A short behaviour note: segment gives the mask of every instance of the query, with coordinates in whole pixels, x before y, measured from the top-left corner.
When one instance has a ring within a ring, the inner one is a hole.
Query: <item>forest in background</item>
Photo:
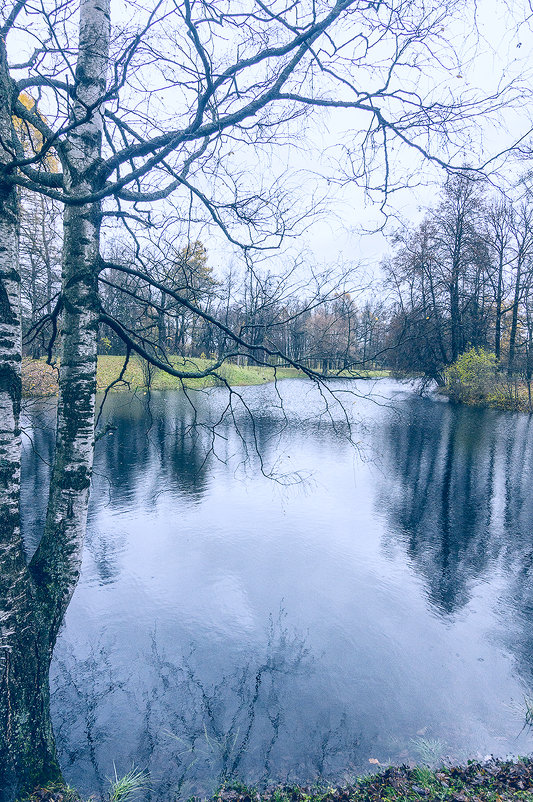
[[[114,317],[158,359],[169,363],[176,358],[221,360],[241,365],[255,365],[254,353],[231,353],[231,331],[258,349],[266,348],[268,366],[289,366],[292,362],[329,375],[350,372],[364,376],[369,370],[389,370],[399,375],[418,375],[447,387],[453,399],[530,409],[533,366],[533,202],[528,178],[516,185],[513,199],[496,192],[486,179],[467,171],[450,176],[441,187],[437,204],[425,210],[419,223],[398,227],[389,237],[390,253],[374,270],[373,280],[363,280],[357,262],[340,272],[337,266],[317,269],[307,265],[303,256],[282,272],[231,262],[226,270],[216,272],[210,264],[209,244],[172,235],[171,228],[132,247],[125,240],[111,239],[106,248],[110,265],[100,275],[102,305]],[[26,356],[54,361],[61,345],[54,328],[54,305],[60,289],[61,217],[55,201],[38,196],[23,201],[21,240],[24,348]],[[98,345],[99,355],[126,356],[124,339],[101,324]],[[139,260],[151,283],[138,273]],[[112,264],[120,264],[125,270],[115,270]]]

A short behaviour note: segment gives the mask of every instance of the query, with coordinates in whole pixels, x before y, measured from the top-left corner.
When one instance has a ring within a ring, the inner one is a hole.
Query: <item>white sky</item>
[[[522,81],[533,88],[533,24],[525,20],[529,11],[527,0],[514,3],[511,10],[504,0],[478,0],[477,4],[465,2],[463,17],[452,22],[442,35],[458,50],[461,62],[456,69],[437,72],[422,77],[429,88],[436,83],[454,90],[477,88],[488,94],[509,80]],[[362,235],[361,230],[376,228],[383,220],[376,207],[355,183],[341,188],[331,184],[326,188],[329,199],[328,212],[312,224],[291,247],[294,252],[309,252],[315,262],[361,262],[377,266],[388,245],[382,234]],[[253,169],[282,174],[294,173],[291,181],[301,202],[306,203],[313,188],[325,194],[325,182],[318,185],[314,179],[317,174],[330,172],[331,165],[338,157],[337,144],[354,123],[349,111],[317,120],[307,132],[308,145],[304,148],[298,137],[299,147],[279,147],[268,164],[262,156]],[[455,163],[470,163],[474,165],[508,145],[531,125],[533,105],[529,97],[515,109],[511,109],[490,122],[480,119],[473,125],[464,149],[456,154]],[[413,172],[422,184],[415,189],[401,191],[391,198],[390,211],[414,222],[421,216],[420,209],[437,201],[436,181],[444,180],[443,172],[421,161],[413,152],[409,155],[391,153],[400,174]],[[228,262],[230,252],[218,235],[213,234],[201,237],[208,249],[213,266],[221,268]],[[20,32],[10,43],[18,61],[21,53],[32,51],[33,44]],[[125,0],[112,0],[112,12],[115,22],[128,19],[131,8]],[[528,166],[506,163],[502,171],[505,179],[516,176]],[[238,161],[243,158],[238,152],[234,158]],[[475,15],[477,33],[473,32]]]
[[[377,269],[383,256],[388,250],[386,235],[396,224],[395,217],[414,223],[421,218],[424,208],[437,203],[439,184],[445,180],[445,173],[439,168],[422,162],[413,152],[410,157],[403,156],[406,173],[413,170],[421,185],[414,189],[405,189],[391,197],[389,209],[391,216],[384,233],[365,233],[380,226],[384,219],[371,199],[355,183],[341,189],[329,186],[329,212],[307,230],[295,244],[295,250],[309,251],[317,262],[360,262],[371,272]],[[527,18],[528,4],[514,3],[512,13],[505,0],[478,0],[476,6],[465,4],[464,19],[455,20],[450,27],[450,41],[465,54],[459,71],[447,76],[440,75],[439,80],[449,80],[452,88],[476,88],[489,95],[508,82],[517,81],[533,88],[533,24]],[[457,153],[454,163],[477,166],[510,145],[533,125],[533,99],[529,97],[515,108],[507,110],[491,121],[481,118],[474,121],[464,148]],[[310,158],[315,159],[322,146],[324,153],[324,164],[312,160],[312,171],[327,172],[328,149],[337,136],[341,137],[343,128],[349,129],[351,124],[349,113],[340,113],[317,126],[313,134],[315,148]],[[491,165],[495,185],[512,184],[529,166],[508,156]],[[278,155],[281,164],[285,158],[288,167],[310,171],[309,153],[287,150]],[[473,25],[475,13],[476,32]]]

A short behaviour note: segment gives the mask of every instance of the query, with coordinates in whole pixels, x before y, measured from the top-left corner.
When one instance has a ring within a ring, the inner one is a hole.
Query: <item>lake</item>
[[[333,383],[343,407],[304,380],[286,380],[278,384],[236,389],[232,413],[223,387],[198,393],[113,394],[101,419],[82,576],[59,639],[52,667],[52,709],[57,742],[66,779],[85,793],[103,791],[107,778],[137,766],[150,772],[154,800],[209,793],[221,781],[233,778],[252,783],[324,779],[341,782],[381,764],[437,761],[531,752],[533,735],[524,725],[524,698],[533,694],[533,426],[531,416],[455,406],[435,397],[419,398],[412,386],[388,380],[352,384]],[[29,550],[35,544],[43,524],[53,436],[53,404],[28,404],[25,421],[23,527]]]

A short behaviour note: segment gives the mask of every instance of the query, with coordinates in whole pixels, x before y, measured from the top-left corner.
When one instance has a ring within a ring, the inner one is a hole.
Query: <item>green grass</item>
[[[529,727],[527,728],[533,729],[533,698],[529,696],[524,696],[524,712],[525,716],[524,723],[524,727]]]
[[[224,363],[216,373],[232,386],[259,385],[278,379],[298,377],[304,375],[293,368],[277,368],[257,366],[242,366],[231,363]],[[57,370],[46,364],[44,360],[24,359],[22,367],[23,383],[23,394],[27,396],[54,395],[57,391]],[[182,380],[159,369],[152,369],[150,385],[152,390],[161,390],[178,389],[184,386],[190,389],[200,389],[217,385],[223,383],[215,376],[208,376],[201,378],[186,378]],[[132,358],[129,362],[121,382],[112,387],[112,392],[128,390],[147,390],[147,371],[140,360]],[[124,363],[124,356],[98,356],[97,385],[101,392],[118,379]],[[173,356],[171,363],[174,368],[192,373],[206,370],[214,361],[203,358],[187,359]]]
[[[96,798],[102,802],[132,802],[146,798],[143,791],[148,791],[151,786],[147,772],[133,767],[126,775],[119,776],[114,766],[114,777],[108,779],[108,790],[104,797],[91,796],[87,802],[96,802]],[[82,797],[70,786],[59,783],[52,783],[40,789],[36,789],[30,797],[26,797],[18,802],[83,802]]]
[[[293,368],[257,366],[243,366],[228,362],[216,370],[220,377],[232,386],[259,385],[279,379],[303,377],[303,373]],[[46,364],[44,360],[33,360],[25,357],[22,364],[23,384],[23,395],[28,396],[45,396],[57,394],[57,370]],[[166,390],[179,389],[184,386],[190,389],[200,389],[224,383],[214,375],[201,378],[186,378],[182,380],[167,373],[160,369],[152,369],[150,385],[152,390]],[[140,359],[131,358],[127,367],[122,381],[112,387],[112,392],[128,390],[134,391],[147,389],[147,370]],[[98,356],[97,382],[99,391],[103,391],[119,377],[124,361],[124,356]],[[203,358],[187,358],[171,357],[171,363],[174,368],[188,372],[205,371],[214,361]],[[358,378],[378,379],[389,375],[387,371],[374,370],[357,373]],[[345,377],[353,375],[346,371],[338,375]]]
[[[420,737],[411,739],[411,743],[418,757],[424,766],[433,766],[441,762],[444,754],[445,744],[439,739],[435,739]]]
[[[391,370],[373,369],[371,370],[348,370],[342,371],[337,374],[333,372],[331,373],[331,377],[364,379],[376,379],[387,378],[391,376]]]
[[[273,368],[254,366],[242,366],[231,363],[226,363],[217,370],[218,374],[232,386],[259,385],[272,381],[276,378],[288,378],[302,375],[292,368]],[[220,384],[219,380],[213,375],[202,378],[186,378],[182,380],[159,369],[152,369],[151,382],[151,389],[156,390],[179,389],[183,386],[193,389],[199,389]],[[102,390],[118,377],[124,361],[124,357],[110,356],[99,356],[98,361],[98,370],[97,375],[98,387]],[[125,381],[129,382],[131,390],[146,389],[147,383],[146,369],[140,360],[133,358],[129,363],[124,376]],[[187,372],[205,371],[214,361],[203,358],[188,358],[172,357],[171,362],[173,368]],[[127,389],[127,385],[117,386],[117,389]]]
[[[115,767],[115,777],[109,781],[110,786],[108,796],[109,802],[130,802],[139,797],[141,792],[150,788],[149,779],[146,772],[138,769],[133,768],[125,775],[119,777]]]

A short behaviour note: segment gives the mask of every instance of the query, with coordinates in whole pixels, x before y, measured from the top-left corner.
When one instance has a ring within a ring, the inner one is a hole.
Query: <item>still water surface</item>
[[[417,396],[410,387],[387,380],[360,384],[361,393],[373,390],[378,402],[343,395],[358,449],[349,442],[342,410],[323,413],[323,398],[305,381],[292,380],[240,391],[253,415],[237,403],[233,421],[226,414],[214,437],[208,425],[190,430],[195,416],[186,397],[179,392],[152,394],[150,402],[118,393],[109,400],[102,424],[115,427],[98,442],[83,572],[56,649],[52,676],[54,724],[65,776],[84,792],[101,790],[115,769],[124,773],[134,764],[150,771],[154,800],[207,792],[222,778],[235,777],[250,782],[327,778],[339,781],[373,767],[369,760],[402,762],[530,752],[533,736],[524,728],[524,696],[533,693],[533,424],[530,416],[464,408]],[[28,544],[35,543],[44,517],[53,410],[38,405],[28,410],[27,429],[33,440],[25,448],[24,528]],[[224,391],[218,388],[196,396],[197,422],[208,424],[220,418],[228,401]]]

